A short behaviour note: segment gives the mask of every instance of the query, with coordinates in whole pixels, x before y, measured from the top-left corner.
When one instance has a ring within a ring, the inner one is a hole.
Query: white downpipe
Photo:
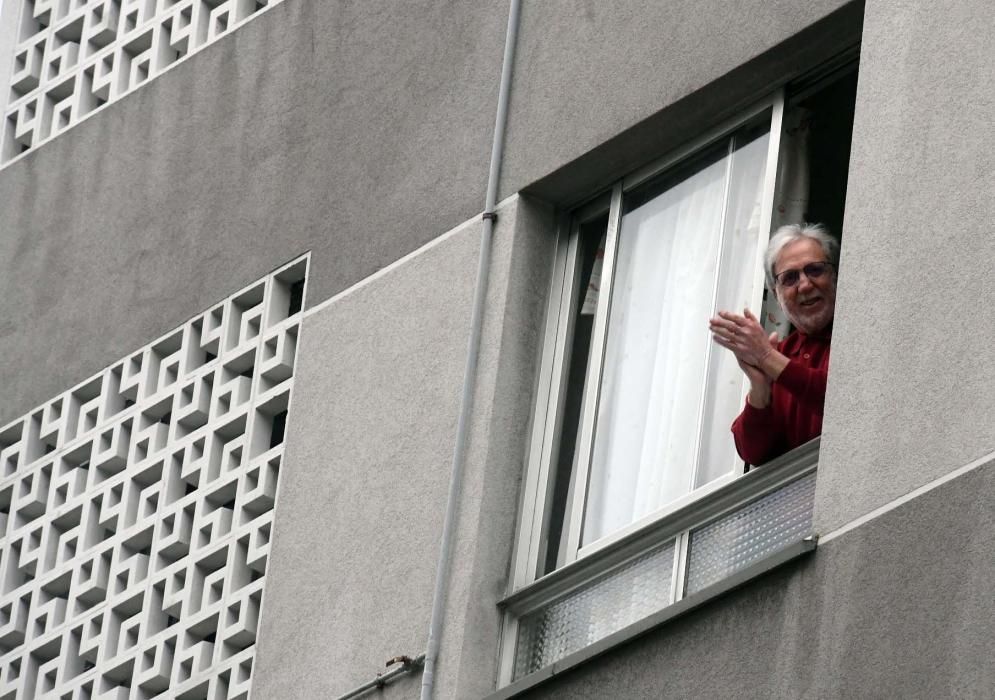
[[[462,477],[467,437],[473,406],[473,393],[479,356],[480,341],[489,271],[499,174],[503,155],[504,137],[514,53],[517,37],[520,0],[511,0],[488,177],[477,277],[472,306],[471,327],[463,381],[462,393],[447,502],[433,596],[429,633],[421,685],[421,700],[433,700],[436,661],[438,657],[449,577],[449,570]]]

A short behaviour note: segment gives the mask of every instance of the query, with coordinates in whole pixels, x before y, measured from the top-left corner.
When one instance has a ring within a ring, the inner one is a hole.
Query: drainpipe
[[[383,673],[378,674],[375,678],[337,697],[336,700],[352,700],[367,694],[375,690],[381,690],[397,677],[414,671],[421,667],[424,661],[424,654],[412,659],[405,656],[397,657],[387,662],[388,667],[395,664],[401,664]]]
[[[517,37],[520,0],[511,0],[504,52],[484,211],[482,215],[483,225],[476,283],[472,305],[471,329],[464,373],[461,401],[442,536],[434,589],[428,641],[422,678],[421,700],[433,700],[436,661],[438,657],[449,577],[449,570],[464,462],[467,437],[473,404],[473,395],[478,359],[490,260],[499,176],[502,158],[514,52]]]

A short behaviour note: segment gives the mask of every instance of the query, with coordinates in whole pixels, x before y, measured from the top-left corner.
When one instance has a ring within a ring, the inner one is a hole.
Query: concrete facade
[[[297,435],[294,460],[309,466],[284,480],[280,501],[288,516],[275,528],[286,547],[279,550],[263,631],[257,691],[262,698],[285,694],[289,678],[305,662],[329,669],[300,683],[298,698],[328,695],[362,683],[384,655],[416,654],[428,626],[439,531],[442,525],[468,323],[480,224],[461,227],[392,272],[314,311],[303,346],[305,356],[315,358],[301,367],[301,389],[294,397]],[[489,692],[495,675],[493,645],[501,630],[496,606],[480,606],[479,593],[485,590],[492,603],[502,597],[517,504],[520,465],[513,448],[525,439],[536,341],[547,283],[548,251],[538,244],[551,222],[543,205],[521,207],[514,202],[501,207],[485,326],[486,349],[482,357],[477,389],[481,410],[474,420],[470,464],[464,483],[457,555],[466,566],[457,567],[446,625],[448,641],[440,697],[477,697]],[[334,620],[312,614],[314,599],[326,600],[339,611]],[[357,432],[377,437],[357,443]],[[370,352],[386,353],[371,364]]]
[[[519,515],[559,216],[622,176],[685,143],[762,96],[860,44],[860,60],[833,350],[813,526],[823,540],[816,552],[525,692],[535,698],[672,697],[991,697],[995,694],[993,609],[995,370],[992,262],[983,222],[995,216],[995,56],[990,45],[995,19],[986,0],[966,0],[951,8],[897,0],[794,2],[525,2],[522,11],[476,389],[438,672],[437,698],[481,698],[498,689],[502,618]],[[0,171],[0,426],[305,251],[312,256],[253,682],[253,698],[335,697],[371,679],[390,657],[424,653],[458,412],[507,11],[507,4],[452,2],[326,2],[287,0],[155,80]],[[386,698],[417,697],[420,677],[414,672],[379,691]]]
[[[95,116],[4,170],[0,185],[0,207],[5,219],[0,255],[4,265],[0,339],[3,356],[38,356],[52,369],[48,378],[35,378],[6,364],[2,382],[11,401],[0,411],[0,423],[35,404],[116,358],[118,347],[135,347],[301,252],[312,250],[316,260],[310,299],[325,299],[472,216],[482,205],[507,10],[468,3],[332,3],[290,2],[281,4]],[[130,311],[136,301],[145,311],[136,318]]]
[[[846,352],[835,352],[827,412],[836,416],[826,427],[817,519],[823,532],[831,530],[992,451],[995,430],[988,419],[995,407],[989,387],[995,384],[991,346],[987,343],[995,318],[985,310],[995,288],[986,270],[988,253],[968,221],[988,219],[995,211],[995,149],[988,135],[989,113],[995,99],[994,56],[985,38],[995,26],[995,19],[983,6],[967,3],[950,12],[935,12],[912,3],[867,3],[845,225],[840,306],[841,332],[847,340]],[[964,322],[942,324],[943,312],[951,311]]]

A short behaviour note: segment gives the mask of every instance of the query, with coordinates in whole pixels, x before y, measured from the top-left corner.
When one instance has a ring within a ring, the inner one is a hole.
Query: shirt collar
[[[799,329],[798,334],[803,341],[809,339],[820,341],[827,341],[831,340],[834,320],[831,320],[828,325],[819,331],[809,334],[803,333]]]

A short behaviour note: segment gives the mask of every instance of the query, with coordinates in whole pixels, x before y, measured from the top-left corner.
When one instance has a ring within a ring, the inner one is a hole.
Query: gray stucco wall
[[[995,612],[995,588],[990,573],[995,562],[995,500],[977,496],[995,492],[995,464],[990,463],[819,547],[814,553],[637,640],[525,694],[523,698],[568,698],[572,700],[688,698],[952,698],[991,698],[995,692],[995,638],[991,634],[991,621]]]
[[[507,7],[504,3],[287,2],[0,174],[0,347],[1,424],[306,249],[313,250],[309,302],[319,302],[473,215],[481,207]],[[995,92],[992,13],[982,0],[941,8],[890,0],[868,0],[838,309],[815,527],[823,534],[994,449],[991,249],[983,225],[995,211],[995,157],[990,125]],[[371,678],[389,656],[423,651],[461,380],[478,229],[474,223],[410,262],[311,315],[305,323],[255,676],[257,697],[315,697],[339,692]],[[813,558],[778,572],[536,691],[534,697],[639,697],[724,696],[734,687],[773,697],[906,696],[992,696],[992,466],[983,467],[825,544]],[[859,33],[860,3],[729,2],[586,5],[525,2],[502,192],[526,188],[560,204],[577,198],[703,129],[774,83],[833,54]],[[478,697],[494,686],[499,617],[494,604],[505,592],[552,230],[547,208],[518,200],[501,213],[440,674],[440,697]],[[387,697],[410,697],[418,681],[407,678]]]
[[[995,106],[995,14],[984,0],[942,6],[893,0],[870,0],[867,4],[844,231],[839,294],[815,523],[824,534],[995,449],[995,318],[990,307],[995,296],[990,235],[984,223],[995,218],[995,141],[991,124]]]
[[[378,279],[316,311],[305,319],[289,422],[288,449],[278,505],[254,679],[256,697],[307,698],[337,695],[374,677],[389,657],[424,652],[449,478],[481,225],[474,222]],[[500,623],[496,602],[503,597],[515,524],[522,454],[533,388],[536,341],[549,282],[553,232],[548,208],[514,199],[499,208],[476,393],[461,500],[438,677],[438,697],[480,697],[494,688]]]
[[[0,381],[6,389],[0,423],[9,420],[305,250],[313,250],[309,300],[321,301],[481,210],[507,14],[507,3],[424,2],[320,2],[288,0],[0,173],[0,211],[5,212],[0,257],[4,289],[0,301]],[[712,120],[855,39],[855,5],[836,0],[800,4],[716,0],[707,5],[524,3],[501,190],[504,197],[557,173],[556,187],[537,187],[537,194],[556,202],[584,196],[620,173],[701,132],[703,114]],[[803,28],[819,22],[829,25],[799,41]],[[737,79],[715,83],[738,66]],[[595,149],[608,138],[610,153]],[[593,161],[570,167],[582,155]]]
[[[372,677],[389,657],[422,652],[427,632],[438,537],[442,524],[466,337],[476,241],[471,235],[457,236],[383,278],[305,318],[289,421],[286,466],[282,473],[254,677],[254,694],[260,697],[333,697]]]
[[[508,150],[502,173],[501,191],[506,195],[528,185],[544,198],[564,204],[573,202],[643,164],[661,156],[791,79],[859,41],[862,3],[839,0],[796,2],[789,0],[702,0],[693,3],[629,0],[607,3],[565,0],[525,0],[523,6],[507,136]]]
[[[0,384],[4,389],[1,425],[306,250],[313,250],[309,299],[321,300],[377,270],[482,209],[507,13],[503,3],[288,0],[0,173],[0,281]]]
[[[480,356],[452,567],[451,589],[444,626],[437,697],[481,697],[494,688],[498,673],[498,645],[502,620],[496,603],[506,595],[512,545],[518,520],[520,487],[536,380],[538,352],[550,279],[556,229],[551,208],[541,203],[518,197],[499,210],[503,222],[496,228],[495,260],[490,277]]]

